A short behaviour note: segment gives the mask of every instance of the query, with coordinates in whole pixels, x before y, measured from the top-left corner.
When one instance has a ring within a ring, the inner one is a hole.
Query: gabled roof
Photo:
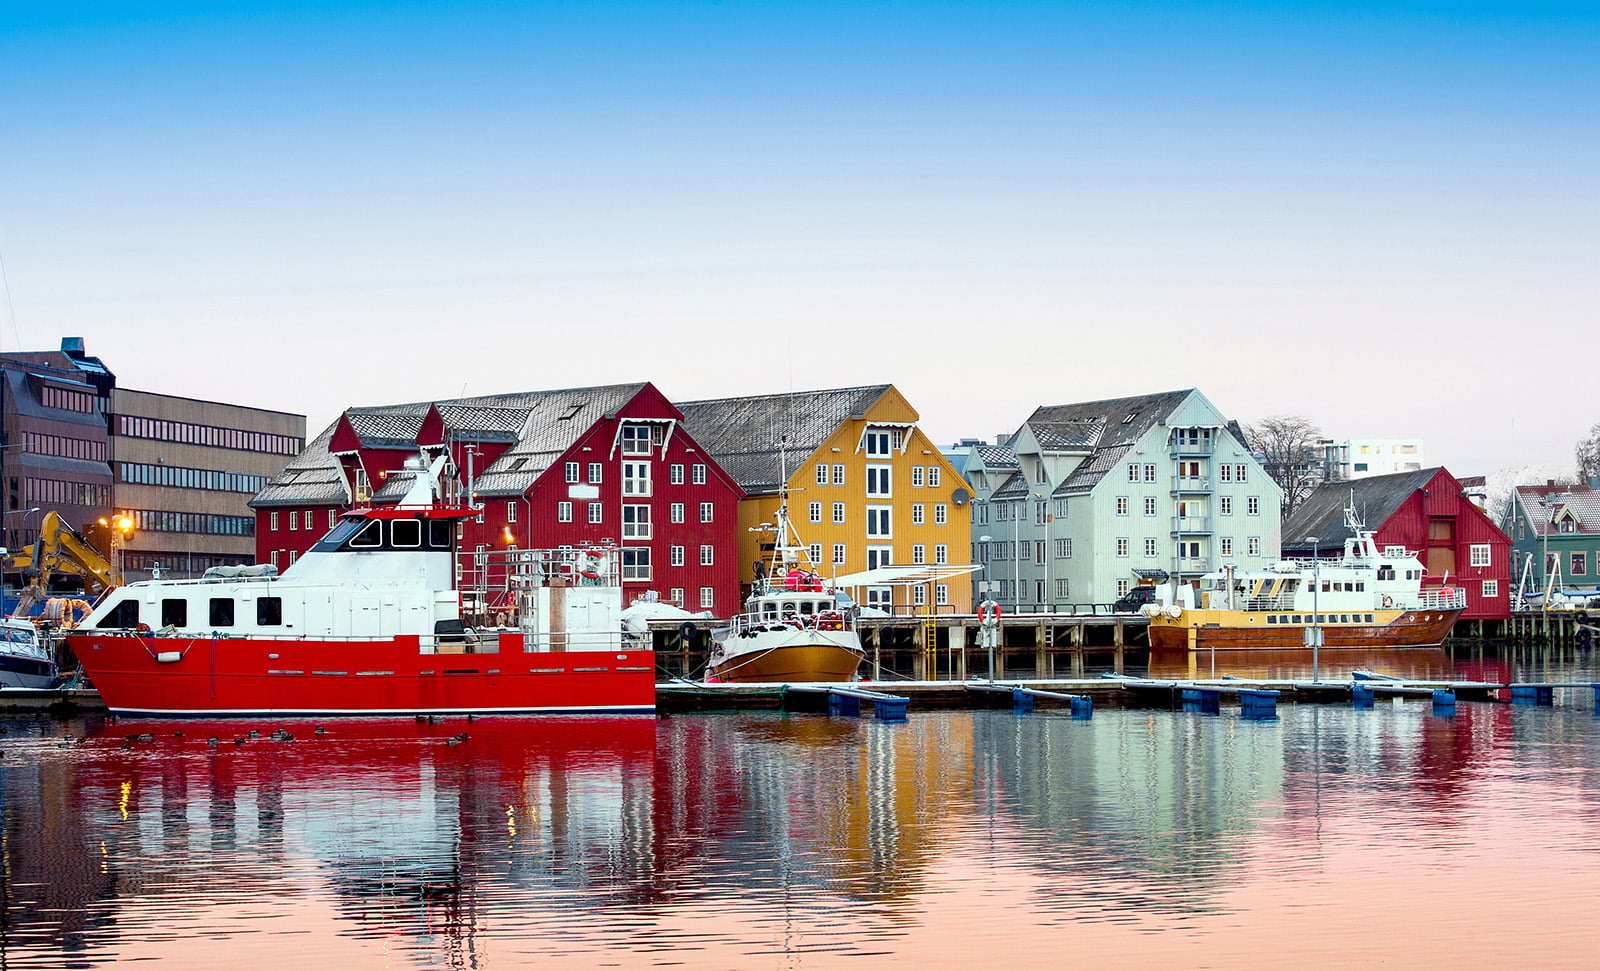
[[[1524,517],[1534,536],[1542,536],[1548,531],[1551,537],[1600,534],[1600,491],[1585,486],[1517,485],[1514,496],[1519,515]],[[1562,533],[1552,527],[1553,522],[1565,512],[1577,520],[1578,527],[1575,532]]]
[[[790,471],[824,444],[847,420],[862,417],[891,388],[890,384],[861,387],[678,403],[686,430],[748,494],[776,493],[783,482],[784,454]]]
[[[1325,483],[1313,490],[1282,526],[1282,550],[1311,552],[1314,546],[1306,538],[1316,536],[1315,548],[1338,550],[1352,533],[1345,521],[1345,509],[1352,506],[1366,528],[1375,530],[1391,517],[1417,491],[1425,488],[1443,469],[1435,468]]]
[[[1089,455],[1054,491],[1054,495],[1080,495],[1089,492],[1146,433],[1174,412],[1194,393],[1193,388],[1139,396],[1038,407],[1024,425],[1043,451]]]
[[[1008,446],[983,445],[976,448],[976,453],[985,468],[990,471],[995,471],[1018,468],[1018,462],[1014,450]]]
[[[433,402],[429,401],[352,408],[314,440],[254,497],[251,506],[344,503],[345,485],[337,457],[327,450],[340,421],[348,421],[364,449],[416,449],[417,437],[430,410],[436,407],[450,436],[462,441],[511,443],[489,467],[476,471],[475,490],[480,496],[521,495],[535,478],[597,421],[621,409],[647,386],[643,382],[599,387],[516,393]]]

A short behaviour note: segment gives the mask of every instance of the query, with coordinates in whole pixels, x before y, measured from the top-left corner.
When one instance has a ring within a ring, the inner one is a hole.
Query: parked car
[[[1150,585],[1139,585],[1130,589],[1128,593],[1114,602],[1113,607],[1114,612],[1123,613],[1121,612],[1136,613],[1143,605],[1155,602],[1156,588]]]

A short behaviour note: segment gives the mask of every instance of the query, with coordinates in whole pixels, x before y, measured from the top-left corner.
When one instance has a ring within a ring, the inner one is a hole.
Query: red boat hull
[[[417,635],[370,641],[284,640],[139,636],[120,633],[74,633],[66,641],[111,711],[140,715],[351,715],[546,712],[653,712],[655,704],[654,654],[649,650],[524,653],[520,634],[504,634],[475,653],[421,653]]]

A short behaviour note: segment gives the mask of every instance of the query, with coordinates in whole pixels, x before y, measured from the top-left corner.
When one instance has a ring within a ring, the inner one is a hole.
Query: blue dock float
[[[1553,687],[1545,685],[1529,684],[1521,685],[1515,684],[1510,687],[1511,704],[1518,706],[1526,706],[1549,707],[1553,706]]]
[[[1182,710],[1186,712],[1196,712],[1206,714],[1220,714],[1220,691],[1202,688],[1181,688],[1181,695]]]
[[[1252,720],[1272,720],[1277,718],[1277,700],[1280,695],[1280,691],[1262,689],[1260,690],[1242,690],[1239,694],[1241,709],[1241,717]]]
[[[1375,699],[1375,691],[1370,687],[1363,684],[1358,680],[1351,683],[1351,695],[1353,708],[1362,709],[1370,709],[1374,707]]]
[[[1453,717],[1456,713],[1456,694],[1453,690],[1445,689],[1434,689],[1432,693],[1433,715],[1441,717]]]
[[[1036,698],[1043,698],[1067,701],[1072,718],[1081,720],[1091,718],[1093,713],[1093,700],[1090,696],[1069,694],[1027,687],[1021,685],[989,682],[967,682],[966,687],[972,691],[1011,692],[1013,711],[1019,714],[1034,712],[1034,703]]]
[[[862,700],[872,702],[874,715],[879,721],[907,720],[908,698],[869,690],[839,685],[786,685],[785,691],[805,693],[826,693],[829,715],[860,717]]]

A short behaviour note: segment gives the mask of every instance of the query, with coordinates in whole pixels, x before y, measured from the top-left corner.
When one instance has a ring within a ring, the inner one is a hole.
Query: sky
[[[45,350],[77,335],[131,388],[306,414],[312,435],[349,406],[650,380],[674,401],[894,383],[937,443],[1014,431],[1035,407],[1196,387],[1232,419],[1304,415],[1332,438],[1422,438],[1428,461],[1465,476],[1525,465],[1570,472],[1575,442],[1600,420],[1594,333],[1600,288],[1600,0],[1253,2],[776,0],[489,2],[0,3],[0,268],[0,350]]]

